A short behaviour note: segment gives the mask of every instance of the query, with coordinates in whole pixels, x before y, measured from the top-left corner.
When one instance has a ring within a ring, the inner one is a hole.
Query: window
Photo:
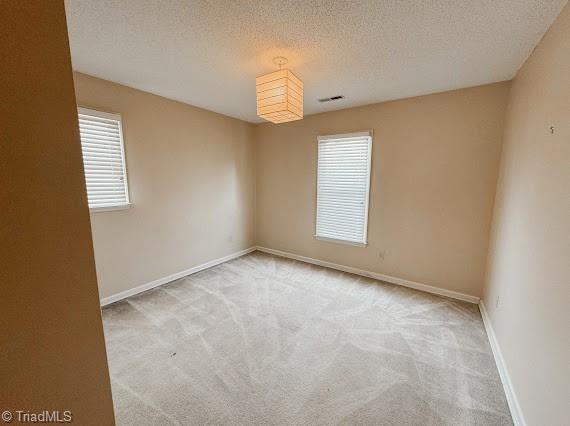
[[[316,238],[347,243],[355,245],[367,245],[367,232],[372,136],[370,132],[318,137],[317,203],[316,232]]]
[[[125,208],[129,206],[129,201],[122,132],[121,115],[102,112],[79,107],[78,111],[80,135],[89,208],[94,211],[101,210],[109,210]]]

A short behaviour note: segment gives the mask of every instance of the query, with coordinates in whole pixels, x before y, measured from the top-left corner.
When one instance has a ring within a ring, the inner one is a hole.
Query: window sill
[[[366,247],[367,243],[356,242],[337,239],[319,236],[315,234],[315,239],[326,242],[329,242],[342,244],[354,246],[359,247]]]
[[[90,213],[94,213],[112,211],[126,210],[132,207],[132,206],[131,202],[127,204],[114,205],[110,206],[100,207],[89,208]]]

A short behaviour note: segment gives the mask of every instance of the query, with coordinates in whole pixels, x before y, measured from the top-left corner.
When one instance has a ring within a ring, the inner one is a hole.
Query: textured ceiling
[[[164,0],[66,0],[66,6],[73,66],[79,71],[241,119],[257,123],[255,100],[255,76],[277,69],[272,63],[273,56],[286,56],[289,60],[289,68],[305,82],[305,115],[314,113],[511,79],[568,0],[379,0],[375,1],[291,0]],[[345,100],[323,104],[316,99],[344,94]]]

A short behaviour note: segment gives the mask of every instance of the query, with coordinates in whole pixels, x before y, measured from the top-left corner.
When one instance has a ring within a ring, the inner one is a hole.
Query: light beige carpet
[[[114,304],[102,310],[117,423],[121,425],[171,424],[262,425],[511,425],[512,421],[477,306],[328,269],[258,253],[254,253]]]

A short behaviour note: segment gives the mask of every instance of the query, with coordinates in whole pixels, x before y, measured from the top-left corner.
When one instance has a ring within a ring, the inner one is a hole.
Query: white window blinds
[[[102,210],[128,206],[129,202],[122,134],[121,115],[101,112],[79,107],[78,111],[80,135],[89,207],[94,210]]]
[[[370,132],[341,135],[323,136],[318,138],[317,204],[316,231],[316,238],[345,242],[358,245],[365,245],[367,241],[367,229],[372,139]]]

